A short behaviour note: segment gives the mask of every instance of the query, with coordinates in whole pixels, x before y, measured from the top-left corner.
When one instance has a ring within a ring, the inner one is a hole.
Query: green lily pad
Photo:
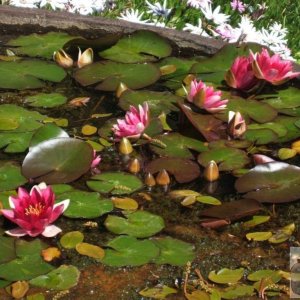
[[[40,287],[57,290],[67,290],[74,286],[76,286],[78,282],[80,274],[80,272],[75,266],[69,265],[61,265],[60,267],[44,275],[40,276],[37,277],[31,280],[30,279],[30,284]]]
[[[210,196],[205,196],[201,195],[196,197],[196,201],[200,202],[201,203],[213,205],[221,205],[222,203],[222,202],[214,197]]]
[[[253,216],[252,219],[243,223],[243,227],[247,229],[250,228],[254,227],[258,225],[269,221],[271,217],[270,216],[266,216],[256,215],[258,216]]]
[[[120,236],[108,242],[107,246],[111,248],[105,250],[105,257],[101,261],[103,264],[115,267],[130,266],[139,266],[147,263],[159,255],[159,248],[155,246],[154,242],[147,240],[138,241],[135,237],[127,236]]]
[[[1,289],[11,284],[13,282],[9,281],[3,280],[0,279],[0,287]]]
[[[189,149],[194,150],[198,152],[202,152],[207,150],[207,146],[202,142],[198,140],[192,138],[186,137],[178,133],[172,133],[154,137],[163,142],[167,146],[164,148],[160,148],[154,145],[150,145],[151,150],[160,156],[177,157],[189,159],[194,159],[194,155],[190,151]]]
[[[298,117],[278,116],[273,122],[277,124],[283,125],[287,130],[287,134],[285,136],[278,138],[277,142],[281,142],[280,143],[284,142],[288,142],[298,138],[299,136],[300,138],[300,128],[298,123],[300,119],[299,117]]]
[[[5,263],[12,260],[16,258],[15,249],[15,239],[10,237],[8,237],[0,236],[0,264]]]
[[[246,153],[243,151],[239,149],[231,148],[227,148],[223,147],[225,148],[213,149],[200,153],[198,157],[198,161],[204,168],[208,165],[210,161],[214,160],[218,165],[220,171],[229,171],[233,170],[240,169],[246,166],[250,161]]]
[[[33,147],[44,141],[49,140],[55,138],[65,138],[69,137],[69,136],[66,131],[65,131],[53,123],[49,123],[44,125],[37,130],[34,133],[30,142],[30,146],[29,151],[31,151],[32,147]]]
[[[18,132],[14,132],[10,133],[0,132],[0,148],[4,148],[5,146],[4,152],[9,153],[19,153],[23,152],[29,147],[30,141],[32,137],[34,132],[23,132],[25,133]]]
[[[54,184],[52,185],[51,186],[53,191],[56,195],[72,191],[74,191],[74,189],[71,185],[65,184]]]
[[[54,51],[56,51],[63,48],[64,44],[68,42],[73,39],[77,38],[79,37],[71,36],[62,32],[49,32],[45,34],[37,34],[35,33],[30,35],[24,36],[20,36],[7,42],[6,46],[15,46],[14,52],[19,55],[27,55],[33,57],[41,57],[51,59],[53,55]]]
[[[77,244],[81,243],[84,239],[84,234],[79,231],[72,231],[63,235],[60,239],[60,243],[64,248],[69,249],[75,248]]]
[[[4,131],[17,129],[19,126],[19,124],[17,120],[8,118],[4,118],[0,120],[0,131]]]
[[[51,108],[63,105],[67,102],[67,97],[59,93],[40,93],[35,95],[27,97],[25,100],[25,104],[26,103],[30,106],[34,107],[38,107]]]
[[[216,273],[215,271],[211,271],[208,276],[208,278],[212,281],[216,283],[223,284],[232,284],[236,283],[242,278],[244,273],[244,269],[242,268],[237,269],[233,270],[225,268],[222,269]]]
[[[140,104],[143,104],[143,102],[147,102],[149,106],[150,112],[151,117],[158,116],[163,112],[167,114],[173,111],[178,111],[178,107],[175,105],[179,101],[183,101],[183,98],[177,96],[172,93],[168,92],[161,92],[142,90],[144,91],[136,91],[128,90],[121,94],[118,104],[123,110],[127,111],[131,105],[136,107]]]
[[[145,87],[150,85],[154,83],[158,80],[160,76],[160,72],[156,65],[150,64],[125,64],[109,61],[101,61],[86,66],[83,68],[79,69],[74,73],[74,77],[81,85],[86,86],[95,85],[95,90],[115,91],[118,87],[121,82],[125,84],[131,89],[137,89]]]
[[[49,184],[54,183],[65,183],[70,182],[78,178],[89,170],[93,157],[93,150],[90,145],[80,140],[72,138],[56,138],[54,139],[46,140],[33,147],[29,153],[26,156],[23,162],[22,168],[22,172],[25,177],[33,179],[37,182],[41,182],[45,181]]]
[[[104,172],[94,176],[90,180],[86,182],[87,186],[94,191],[102,193],[110,193],[114,195],[129,194],[143,187],[143,183],[139,178],[134,175],[122,172]]]
[[[29,256],[33,254],[40,254],[43,249],[47,247],[47,245],[43,243],[40,239],[36,239],[31,241],[21,240],[23,239],[17,239],[15,243],[16,243],[16,253],[18,257],[22,257]]]
[[[117,217],[119,216],[109,215],[106,219],[104,225],[110,231],[116,234],[125,234],[136,237],[141,238],[152,236],[162,230],[165,226],[164,221],[160,216],[152,214],[146,211],[138,211],[127,214],[127,218]]]
[[[265,232],[251,232],[246,234],[246,238],[249,240],[258,241],[265,241],[269,239],[272,235],[272,232],[268,231],[263,231]]]
[[[300,168],[296,166],[281,162],[272,162],[258,165],[241,177],[236,180],[235,187],[239,193],[246,193],[245,197],[262,202],[278,203],[294,201],[300,199]]]
[[[247,296],[251,296],[255,294],[254,289],[254,287],[249,285],[241,284],[242,285],[237,285],[230,287],[227,288],[222,291],[221,290],[221,295],[222,299],[240,299]]]
[[[269,128],[259,128],[259,124],[253,124],[252,128],[254,127],[254,129],[248,129],[247,130],[244,135],[243,137],[248,141],[250,141],[256,144],[257,145],[262,145],[274,142],[278,140],[278,136],[276,133],[276,132]]]
[[[192,262],[195,257],[195,247],[191,244],[169,237],[163,238],[156,238],[152,240],[155,244],[160,250],[160,255],[152,261],[157,264],[169,264],[175,266],[183,266],[187,264],[187,262]]]
[[[168,42],[162,37],[155,33],[151,31],[137,31],[131,35],[123,38],[118,41],[117,44],[108,49],[101,52],[98,54],[103,58],[118,62],[129,63],[135,63],[151,61],[157,61],[155,60],[171,55],[172,49]]]
[[[10,62],[0,61],[0,86],[1,88],[22,90],[27,89],[40,88],[46,86],[46,82],[44,81],[58,82],[62,81],[66,76],[66,72],[62,68],[55,64],[51,62],[32,60],[19,60]]]
[[[253,281],[259,281],[265,278],[271,278],[274,283],[275,283],[281,280],[282,276],[281,276],[279,271],[277,270],[263,269],[265,270],[259,270],[249,274],[247,277],[248,280]]]
[[[9,161],[1,161],[0,164],[0,191],[3,191],[12,190],[26,183],[27,179],[21,174],[21,170],[20,166],[13,162]]]
[[[93,192],[75,191],[71,191],[58,195],[57,200],[70,199],[70,203],[67,209],[64,213],[64,216],[71,218],[86,218],[90,219],[98,217],[113,210],[113,204],[111,200],[102,198],[99,193]]]
[[[163,169],[167,170],[170,173],[175,177],[176,181],[180,183],[184,183],[192,181],[200,176],[200,170],[199,165],[195,162],[191,160],[187,159],[172,157],[163,157],[153,160],[148,164],[147,164],[145,168],[145,172],[149,172],[153,174],[157,173]]]
[[[177,290],[173,288],[171,288],[165,285],[161,286],[162,285],[158,285],[157,287],[150,288],[146,288],[140,291],[139,292],[140,295],[144,297],[147,297],[153,299],[165,299],[168,295],[177,293]]]

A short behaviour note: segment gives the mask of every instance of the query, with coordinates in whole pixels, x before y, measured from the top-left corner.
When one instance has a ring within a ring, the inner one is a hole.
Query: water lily
[[[49,225],[52,223],[65,211],[69,204],[69,199],[54,204],[55,200],[55,195],[52,190],[52,188],[44,183],[39,183],[41,184],[33,186],[29,194],[24,188],[18,188],[18,196],[9,196],[9,203],[12,210],[2,209],[1,211],[4,217],[17,224],[20,227],[6,231],[7,234],[13,236],[21,236],[28,235],[32,237],[35,237],[41,234],[46,237],[52,237],[61,232],[60,228],[54,225]]]
[[[59,50],[54,52],[53,57],[54,61],[59,65],[64,68],[69,68],[73,66],[73,59],[62,49]]]
[[[149,110],[148,103],[144,101],[144,104],[138,106],[138,109],[131,105],[129,111],[127,111],[124,119],[118,119],[117,124],[113,125],[112,129],[116,138],[119,139],[123,137],[132,138],[136,139],[140,137],[149,124]]]
[[[78,59],[77,64],[78,68],[81,68],[92,63],[93,63],[93,49],[91,48],[86,49],[83,53],[81,53],[81,49],[79,47]]]
[[[214,91],[214,88],[210,86],[206,86],[201,80],[198,83],[197,80],[193,80],[190,86],[190,90],[187,96],[188,101],[193,103],[200,108],[204,109],[209,112],[214,113],[219,112],[225,109],[227,105],[228,101],[229,100],[221,100],[221,96],[222,92],[220,91]]]
[[[239,138],[246,132],[247,126],[245,120],[240,113],[241,112],[237,112],[229,111],[228,120],[228,132],[231,137],[235,139],[238,138]]]
[[[225,79],[228,85],[233,88],[247,91],[253,87],[257,84],[259,80],[255,77],[252,67],[252,61],[253,61],[251,57],[245,57],[241,56],[243,57],[237,57],[230,68],[225,75]]]
[[[279,85],[283,83],[292,78],[299,76],[300,72],[292,72],[293,67],[291,61],[282,60],[278,54],[270,55],[267,49],[263,48],[261,53],[256,53],[249,52],[253,59],[252,65],[255,76],[260,79],[264,79],[274,85]]]
[[[91,163],[90,168],[91,172],[93,175],[100,174],[101,170],[100,172],[99,165],[101,161],[101,156],[96,154],[98,153],[94,150],[93,153],[93,159]]]

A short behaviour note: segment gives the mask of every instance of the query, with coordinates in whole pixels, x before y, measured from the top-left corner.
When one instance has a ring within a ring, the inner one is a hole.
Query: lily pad
[[[277,142],[286,142],[291,141],[299,137],[300,137],[300,128],[299,124],[300,118],[298,117],[279,116],[273,121],[277,124],[283,125],[287,130],[287,134],[285,136],[278,138]]]
[[[177,182],[181,183],[185,183],[194,180],[200,176],[200,169],[198,164],[193,161],[188,159],[167,157],[163,157],[151,161],[145,168],[145,172],[149,172],[153,174],[158,172],[164,169],[166,170],[174,176]]]
[[[178,111],[178,107],[175,105],[179,101],[183,101],[183,98],[177,96],[172,93],[168,92],[160,92],[143,90],[141,91],[136,91],[128,90],[121,94],[121,98],[119,100],[118,105],[125,111],[129,109],[130,105],[132,105],[136,107],[144,102],[148,102],[150,113],[152,117],[158,116],[163,112],[167,114],[173,111]]]
[[[63,235],[60,239],[60,243],[64,248],[69,249],[75,248],[77,244],[81,243],[84,239],[84,234],[79,231],[72,231]]]
[[[54,183],[65,183],[70,182],[78,178],[89,170],[93,157],[93,151],[90,145],[80,140],[72,138],[55,138],[40,143],[32,148],[23,161],[22,172],[25,177],[33,179],[37,182],[42,182],[44,181],[49,184]]]
[[[86,66],[83,68],[77,70],[74,75],[75,80],[79,82],[81,85],[86,86],[95,85],[95,90],[111,91],[115,91],[118,87],[121,82],[123,83],[131,89],[137,89],[145,87],[150,85],[154,83],[158,80],[160,76],[160,72],[156,65],[150,64],[125,64],[109,61],[101,61]]]
[[[20,166],[13,162],[9,161],[1,161],[0,164],[0,191],[3,191],[12,190],[26,183],[27,179],[21,174],[21,170]]]
[[[59,82],[63,80],[66,76],[66,72],[62,68],[55,64],[51,62],[32,60],[17,60],[19,61],[5,62],[0,60],[0,86],[1,88],[22,90],[27,89],[41,88],[46,86],[46,81]]]
[[[161,286],[162,285],[158,285],[157,287],[150,288],[146,288],[140,291],[139,294],[144,297],[147,297],[153,299],[165,299],[168,295],[177,293],[177,290],[169,287],[165,285]]]
[[[59,93],[39,93],[39,94],[27,97],[25,100],[25,104],[26,103],[30,106],[34,107],[38,107],[51,108],[63,105],[67,102],[67,97]]]
[[[20,153],[25,151],[29,146],[32,137],[34,132],[22,132],[24,133],[18,132],[0,132],[0,148],[4,148],[4,152],[9,153]]]
[[[189,149],[194,150],[198,152],[202,152],[207,150],[207,146],[202,142],[198,140],[192,138],[186,137],[178,133],[171,133],[169,134],[161,135],[154,138],[158,139],[163,142],[166,146],[165,148],[160,148],[154,145],[150,145],[151,150],[160,155],[160,156],[177,157],[179,158],[194,159],[194,155],[190,151]]]
[[[88,181],[86,183],[89,188],[95,191],[102,193],[110,193],[114,195],[129,194],[143,187],[143,183],[139,178],[134,175],[122,172],[104,172],[94,176]]]
[[[131,35],[123,38],[118,41],[117,44],[110,48],[99,53],[100,57],[114,61],[126,63],[134,63],[152,61],[157,61],[155,60],[171,55],[172,49],[168,42],[162,37],[155,33],[151,31],[137,31]]]
[[[272,232],[251,232],[246,234],[246,238],[249,240],[258,241],[263,241],[267,240],[272,236]]]
[[[257,145],[263,145],[274,142],[278,140],[278,136],[274,130],[267,128],[259,128],[259,124],[253,124],[254,126],[246,131],[243,137],[248,141],[250,141],[256,144]],[[254,129],[251,128],[255,127],[254,128]]]
[[[183,266],[187,264],[187,262],[192,262],[195,257],[195,247],[191,244],[169,237],[163,238],[156,238],[152,240],[155,244],[160,250],[160,255],[152,261],[157,264],[169,264],[175,266]]]
[[[270,216],[256,215],[258,216],[253,216],[252,219],[243,223],[243,227],[247,229],[250,228],[254,227],[258,225],[269,221],[271,217]]]
[[[74,286],[76,286],[78,282],[80,274],[80,272],[75,266],[69,265],[61,265],[60,267],[50,272],[45,275],[39,276],[31,280],[30,279],[30,284],[40,287],[57,290],[67,290]]]
[[[222,291],[221,294],[222,299],[240,299],[247,296],[251,296],[255,294],[254,289],[254,287],[249,285],[241,284],[242,285],[237,285],[229,287]]]
[[[113,249],[106,249],[104,257],[101,262],[106,265],[117,267],[128,266],[139,266],[147,263],[159,255],[159,248],[155,246],[153,242],[149,240],[145,240],[139,241],[135,237],[127,236],[120,236],[108,242],[107,246]]]
[[[93,258],[97,259],[101,259],[104,257],[105,253],[103,249],[101,247],[87,243],[85,243],[81,242],[76,245],[76,250],[79,254],[87,256]]]
[[[71,218],[86,218],[90,219],[98,217],[113,210],[113,204],[111,200],[102,198],[99,193],[94,192],[76,191],[71,191],[59,195],[56,200],[70,199],[70,203],[67,209],[64,213],[64,216]]]
[[[53,55],[54,51],[56,51],[63,48],[64,44],[68,42],[73,39],[78,38],[79,37],[71,36],[62,32],[49,32],[45,34],[37,34],[35,33],[30,35],[24,36],[19,36],[18,38],[8,41],[6,45],[11,46],[15,46],[14,52],[19,55],[27,55],[33,57],[41,57],[51,59]]]
[[[239,193],[246,193],[245,197],[257,200],[261,202],[280,203],[294,201],[300,199],[300,168],[296,166],[281,162],[272,162],[258,165],[241,177],[236,180],[235,187]]]
[[[8,237],[0,236],[0,264],[13,260],[15,257],[16,259],[15,248],[15,239],[10,237]]]
[[[216,273],[215,271],[211,271],[208,276],[208,278],[212,281],[216,283],[223,284],[232,284],[236,283],[242,278],[244,273],[244,269],[242,268],[237,269],[233,270],[225,268],[223,269],[222,269]]]
[[[127,214],[127,218],[117,217],[119,216],[109,215],[106,219],[104,225],[110,231],[116,234],[126,234],[130,236],[138,237],[139,238],[143,238],[151,236],[157,233],[163,229],[165,225],[162,217],[150,213],[145,211],[138,211]]]
[[[274,283],[278,282],[283,277],[279,274],[281,273],[277,270],[263,269],[265,270],[259,270],[249,274],[247,277],[248,280],[253,281],[259,281],[265,278],[271,278]]]

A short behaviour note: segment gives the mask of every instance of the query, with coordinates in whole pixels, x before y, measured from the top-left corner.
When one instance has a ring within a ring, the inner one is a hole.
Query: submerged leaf
[[[169,287],[165,285],[161,286],[161,285],[156,286],[158,287],[150,288],[146,288],[140,291],[139,294],[144,297],[147,297],[155,299],[165,299],[168,295],[177,293],[177,290]]]

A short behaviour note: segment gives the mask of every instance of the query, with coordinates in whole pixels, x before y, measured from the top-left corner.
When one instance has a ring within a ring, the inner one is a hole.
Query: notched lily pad
[[[272,162],[258,165],[241,177],[236,180],[235,187],[239,193],[246,193],[244,197],[255,199],[260,202],[279,203],[294,201],[300,198],[300,168],[296,166],[281,162]]]

